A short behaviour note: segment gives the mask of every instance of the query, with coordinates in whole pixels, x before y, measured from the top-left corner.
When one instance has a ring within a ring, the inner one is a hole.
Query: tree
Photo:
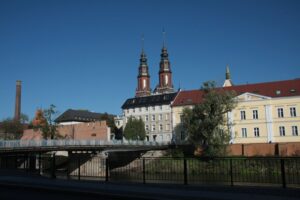
[[[21,122],[20,121],[8,118],[8,119],[3,120],[1,124],[1,128],[4,133],[4,139],[19,139],[22,135],[24,128]]]
[[[128,140],[144,140],[146,135],[145,127],[144,123],[140,118],[139,120],[131,117],[129,118],[124,130],[124,137]]]
[[[203,150],[204,155],[209,156],[214,156],[221,155],[225,153],[226,146],[229,142],[230,136],[228,127],[226,121],[226,113],[230,112],[236,105],[234,98],[235,94],[234,92],[228,91],[221,89],[217,89],[214,82],[205,82],[201,89],[203,92],[203,102],[197,105],[192,109],[187,108],[183,110],[183,127],[187,132],[189,141],[193,143],[197,148]]]
[[[101,115],[100,119],[106,121],[108,127],[110,127],[111,131],[111,132],[115,134],[115,139],[120,140],[122,139],[122,129],[118,129],[115,124],[114,115],[111,115],[106,112],[105,113]]]
[[[52,104],[51,104],[49,108],[48,109],[44,109],[42,113],[43,113],[43,118],[46,119],[46,123],[41,123],[39,127],[41,129],[42,133],[44,139],[54,139],[59,138],[61,137],[58,132],[57,130],[57,126],[54,122],[54,116],[59,112],[57,111],[56,110],[56,106]]]
[[[21,113],[20,118],[20,122],[23,124],[25,124],[29,122],[29,118],[28,115],[27,115],[23,113]]]

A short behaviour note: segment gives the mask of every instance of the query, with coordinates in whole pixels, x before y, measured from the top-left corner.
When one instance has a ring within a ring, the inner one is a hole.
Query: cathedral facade
[[[150,82],[149,68],[147,62],[147,58],[143,48],[142,49],[138,71],[137,82],[137,86],[134,98],[130,98],[126,100],[122,106],[123,114],[123,128],[125,128],[127,122],[130,117],[137,119],[142,119],[145,124],[146,136],[146,141],[170,142],[173,137],[172,114],[171,104],[175,98],[177,94],[174,90],[173,84],[171,67],[166,46],[163,45],[161,53],[161,59],[159,65],[159,81],[157,85],[153,91],[151,91]]]

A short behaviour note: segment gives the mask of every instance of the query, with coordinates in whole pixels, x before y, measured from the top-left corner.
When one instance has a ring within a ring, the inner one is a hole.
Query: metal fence
[[[62,156],[51,154],[39,155],[17,155],[11,156],[5,155],[0,155],[0,169],[8,169],[17,170],[34,173],[54,178],[75,179],[81,180],[83,179],[105,181],[118,181],[148,183],[166,183],[189,184],[222,184],[234,186],[235,185],[272,185],[286,187],[300,187],[300,157],[287,157],[283,158],[271,157],[252,157],[230,158],[226,157],[218,158],[167,158],[161,157],[157,158],[139,158],[123,166],[113,168],[111,163],[116,161],[90,154],[82,155]]]

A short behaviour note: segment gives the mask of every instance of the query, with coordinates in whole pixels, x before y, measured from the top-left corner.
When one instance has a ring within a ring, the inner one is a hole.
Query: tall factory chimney
[[[16,92],[15,107],[15,113],[14,118],[16,121],[20,121],[21,111],[21,82],[22,81],[18,80],[16,82]]]

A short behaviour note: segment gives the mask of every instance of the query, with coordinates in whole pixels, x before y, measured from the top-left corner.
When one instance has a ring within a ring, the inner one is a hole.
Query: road
[[[105,200],[124,200],[130,198],[128,199],[134,200],[140,199],[142,198],[138,197],[135,198],[131,196],[121,195],[109,193],[99,193],[95,194],[95,193],[70,192],[62,191],[48,190],[42,189],[28,188],[9,186],[0,187],[0,195],[1,193],[0,199],[3,200],[18,200],[22,199],[39,200],[100,200],[98,199]],[[150,200],[152,198],[145,198],[145,200],[148,199]]]

